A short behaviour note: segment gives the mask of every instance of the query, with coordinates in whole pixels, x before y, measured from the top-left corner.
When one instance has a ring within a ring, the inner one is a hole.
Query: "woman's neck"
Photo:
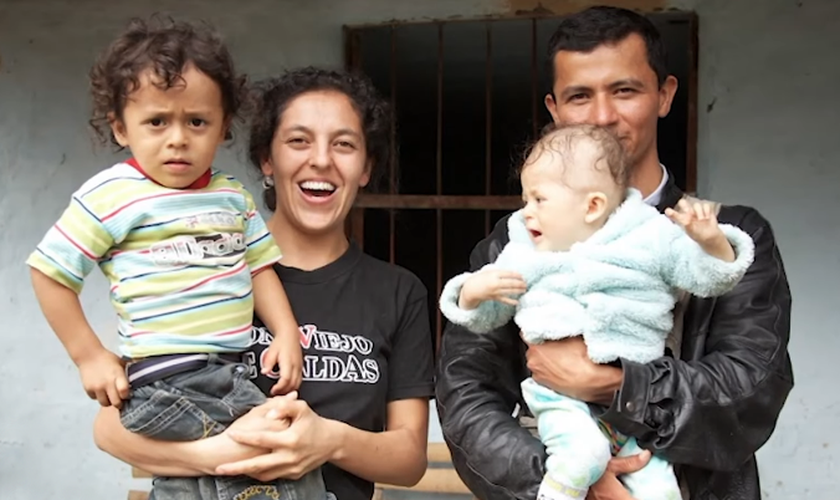
[[[267,221],[267,225],[275,240],[282,251],[283,257],[280,263],[285,266],[300,269],[306,271],[311,271],[328,265],[339,259],[347,250],[349,242],[342,229],[319,235],[315,235],[304,233],[284,219],[275,214]]]

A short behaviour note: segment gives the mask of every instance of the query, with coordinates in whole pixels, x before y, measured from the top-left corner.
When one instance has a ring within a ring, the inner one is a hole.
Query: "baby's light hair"
[[[575,165],[575,150],[580,146],[588,142],[594,145],[598,151],[597,157],[593,164],[584,166],[591,168],[590,172],[573,171],[572,175],[576,175],[580,178],[588,173],[601,174],[589,178],[602,186],[605,180],[610,180],[618,192],[621,199],[616,201],[623,201],[623,195],[629,184],[630,173],[628,168],[624,150],[616,136],[609,130],[603,127],[587,124],[580,124],[557,126],[551,124],[543,129],[541,137],[532,145],[521,168],[520,173],[544,154],[555,154],[559,157],[558,168],[562,168],[564,177],[570,172],[570,168],[581,167],[581,165]],[[607,174],[606,179],[603,174]]]

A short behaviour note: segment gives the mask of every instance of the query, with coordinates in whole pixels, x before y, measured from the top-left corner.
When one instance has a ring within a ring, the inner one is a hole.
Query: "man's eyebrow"
[[[562,92],[560,96],[567,97],[581,93],[590,93],[592,88],[585,86],[578,85],[574,86],[566,87]]]
[[[641,80],[633,78],[625,78],[611,83],[609,86],[610,89],[614,89],[623,87],[644,88],[644,84]],[[564,88],[560,94],[563,98],[567,98],[573,95],[580,94],[587,94],[592,92],[592,88],[584,85],[575,85]]]
[[[610,84],[610,88],[627,87],[635,87],[639,88],[644,87],[644,83],[640,80],[632,78],[625,79],[619,80]]]

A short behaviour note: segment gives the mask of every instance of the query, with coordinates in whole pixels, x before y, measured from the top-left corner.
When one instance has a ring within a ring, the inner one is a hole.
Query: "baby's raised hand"
[[[706,253],[727,261],[731,261],[735,259],[734,251],[718,223],[713,203],[702,201],[691,203],[682,198],[676,206],[676,210],[669,208],[665,209],[665,215],[685,230],[686,234],[700,245]]]
[[[525,281],[518,272],[493,269],[487,269],[475,273],[462,284],[459,301],[459,306],[463,309],[475,309],[481,302],[493,300],[510,305],[515,305],[519,302],[510,296],[523,294],[527,288]]]
[[[723,237],[725,237],[719,227],[713,205],[707,202],[696,202],[692,204],[685,199],[681,199],[676,206],[676,210],[669,208],[665,209],[665,215],[682,227],[689,236],[697,242],[702,245],[707,242]]]

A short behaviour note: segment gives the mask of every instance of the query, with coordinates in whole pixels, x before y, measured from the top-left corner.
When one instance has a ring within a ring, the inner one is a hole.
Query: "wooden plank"
[[[451,463],[451,455],[446,444],[441,442],[428,443],[427,453],[428,461],[430,463]],[[132,478],[151,478],[152,474],[142,469],[136,467],[132,467]]]
[[[471,493],[461,480],[454,469],[428,469],[421,480],[415,486],[407,487],[383,484],[377,484],[376,487],[385,490],[402,490],[429,493],[466,494]]]
[[[429,463],[451,463],[451,454],[446,444],[441,442],[442,443],[428,443],[427,455]]]
[[[132,491],[129,491],[127,500],[148,500],[149,496],[149,492],[140,491],[134,490],[130,490]]]
[[[425,209],[453,209],[476,210],[516,210],[522,207],[522,202],[520,196],[466,196],[444,195],[399,195],[377,194],[359,194],[354,206],[361,208]]]
[[[151,478],[152,474],[142,469],[136,467],[132,467],[132,477],[135,478]]]
[[[383,491],[392,490],[400,490],[427,493],[472,494],[461,481],[453,469],[429,469],[419,483],[412,487],[405,487],[376,483],[372,500],[381,500],[383,497]],[[131,490],[128,494],[128,500],[148,500],[150,493],[136,490]]]
[[[374,498],[381,498],[382,490],[407,490],[428,493],[471,494],[468,489],[451,466],[451,455],[446,443],[428,443],[427,454],[429,464],[449,464],[451,467],[441,468],[432,468],[428,469],[418,484],[412,487],[397,486],[377,483]],[[133,490],[128,493],[128,500],[148,500],[148,492]],[[140,468],[132,467],[132,478],[151,478],[152,474]]]

